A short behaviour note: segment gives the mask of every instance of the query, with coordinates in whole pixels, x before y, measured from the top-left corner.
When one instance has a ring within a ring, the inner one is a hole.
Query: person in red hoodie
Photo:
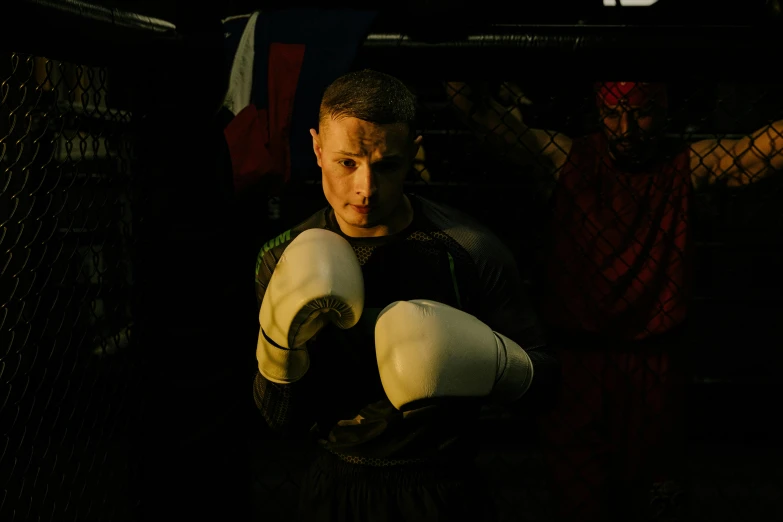
[[[688,315],[693,259],[692,211],[694,192],[720,183],[732,187],[743,187],[783,168],[783,119],[740,139],[712,139],[688,143],[664,136],[668,97],[666,85],[658,83],[614,82],[596,84],[594,93],[602,129],[575,140],[554,131],[528,128],[519,108],[529,102],[517,87],[508,84],[504,97],[475,96],[465,83],[449,82],[446,91],[464,121],[489,145],[519,166],[554,181],[548,194],[553,212],[542,287],[541,315],[562,363],[563,390],[557,409],[544,423],[543,437],[561,519],[582,521],[637,520],[646,510],[675,512],[684,507],[685,447],[684,405],[688,371],[681,333]]]

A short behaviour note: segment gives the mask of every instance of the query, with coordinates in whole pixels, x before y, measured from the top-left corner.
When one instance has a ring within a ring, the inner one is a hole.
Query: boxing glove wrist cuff
[[[514,402],[527,392],[532,382],[534,374],[533,364],[527,353],[515,342],[501,334],[494,332],[498,346],[498,368],[496,382],[489,397],[499,402]]]
[[[310,360],[306,344],[293,349],[283,347],[270,338],[263,329],[260,329],[258,349],[263,353],[263,357],[258,357],[258,366],[259,372],[265,379],[278,384],[287,384],[295,382],[301,379],[309,369]]]

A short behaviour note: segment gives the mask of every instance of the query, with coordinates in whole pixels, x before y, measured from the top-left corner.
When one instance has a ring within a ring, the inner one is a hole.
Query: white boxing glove
[[[533,376],[533,365],[528,355],[518,344],[499,333],[493,331],[476,317],[446,305],[428,300],[396,301],[380,312],[375,329],[376,354],[382,385],[391,403],[399,410],[413,409],[424,400],[453,397],[486,397],[502,402],[510,402],[519,398],[529,389]]]
[[[350,244],[340,235],[324,229],[310,229],[301,233],[287,246],[278,262],[267,286],[259,313],[260,328],[256,353],[259,371],[268,380],[281,384],[294,382],[302,378],[309,368],[310,360],[305,343],[330,321],[344,329],[354,326],[360,318],[364,304],[364,282],[359,262]]]

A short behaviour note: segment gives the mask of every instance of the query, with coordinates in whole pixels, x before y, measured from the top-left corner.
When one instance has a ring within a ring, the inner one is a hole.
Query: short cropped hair
[[[335,80],[326,90],[322,98],[319,114],[319,124],[327,123],[329,119],[337,119],[352,117],[379,125],[402,123],[407,124],[411,132],[414,132],[416,113],[416,100],[414,95],[399,79],[384,73],[368,69],[348,73]]]

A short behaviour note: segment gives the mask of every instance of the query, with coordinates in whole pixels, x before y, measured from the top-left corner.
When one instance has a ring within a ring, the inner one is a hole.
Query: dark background
[[[217,111],[224,92],[228,66],[223,62],[221,18],[261,8],[319,6],[315,3],[179,2],[126,1],[94,3],[163,19],[176,25],[176,34],[149,35],[92,22],[77,30],[68,16],[52,17],[47,2],[16,2],[0,24],[0,50],[32,53],[58,60],[93,63],[113,71],[113,104],[137,115],[127,131],[135,142],[134,222],[135,354],[127,359],[136,369],[124,390],[95,393],[120,394],[128,406],[127,427],[116,432],[116,476],[128,477],[127,498],[114,498],[117,519],[135,515],[141,520],[200,518],[243,520],[251,518],[254,497],[268,513],[284,513],[295,491],[297,457],[303,447],[278,440],[267,433],[252,403],[250,384],[255,368],[256,307],[250,276],[260,244],[325,204],[313,171],[299,172],[283,196],[281,220],[269,224],[263,202],[234,196]],[[373,32],[404,33],[424,40],[448,42],[467,32],[489,31],[488,23],[525,24],[527,28],[493,28],[493,32],[540,35],[542,43],[488,50],[456,48],[420,49],[385,47],[363,49],[356,63],[398,74],[419,94],[423,112],[422,125],[433,183],[414,189],[465,209],[495,229],[508,243],[529,276],[528,258],[537,245],[542,208],[512,169],[483,152],[443,108],[440,82],[445,79],[517,80],[524,85],[535,102],[529,121],[575,136],[588,130],[589,114],[586,103],[590,82],[604,74],[627,75],[642,73],[673,84],[671,132],[746,133],[783,114],[781,84],[772,84],[779,48],[764,47],[781,33],[778,2],[661,1],[651,8],[605,8],[571,0],[523,10],[517,5],[481,3],[482,8],[448,8],[444,2],[342,3],[342,7],[380,8],[384,11]],[[699,198],[699,292],[692,319],[690,345],[696,363],[692,417],[695,465],[704,478],[703,497],[715,496],[713,519],[774,520],[767,512],[780,496],[780,431],[775,421],[783,312],[781,181],[773,180],[743,191],[710,193]],[[504,484],[508,502],[519,511],[519,468],[528,458],[512,448],[530,434],[499,426],[495,442],[513,446],[486,468]],[[650,26],[646,30],[598,27],[618,22]],[[6,494],[0,518],[7,519],[15,497]],[[586,49],[566,49],[577,36],[587,39]],[[69,493],[63,493],[57,508],[69,514]],[[13,463],[13,443],[0,464]],[[710,29],[709,24],[746,27]],[[504,467],[503,460],[523,463]]]

